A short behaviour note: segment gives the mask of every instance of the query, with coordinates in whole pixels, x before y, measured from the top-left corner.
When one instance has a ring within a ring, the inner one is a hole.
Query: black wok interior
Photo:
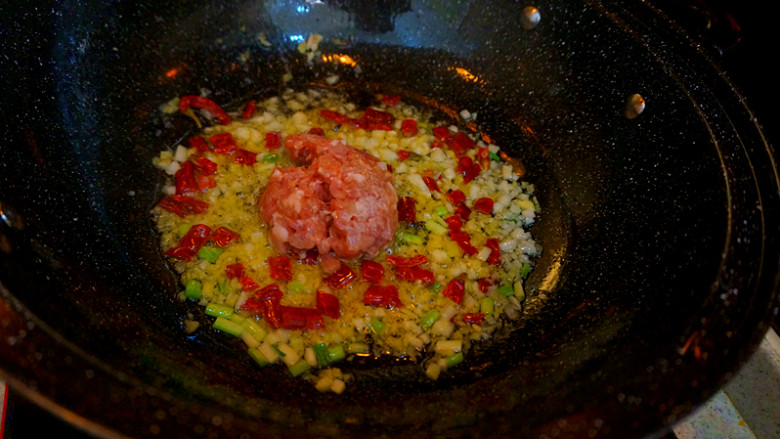
[[[519,3],[494,0],[482,2],[388,1],[373,10],[347,0],[317,2],[119,1],[114,3],[73,1],[22,9],[7,4],[2,35],[6,56],[0,62],[4,75],[1,111],[5,138],[0,151],[0,264],[1,370],[11,383],[74,424],[100,435],[230,437],[263,433],[269,437],[401,435],[483,436],[560,433],[561,437],[586,437],[592,430],[607,438],[649,435],[683,416],[721,386],[761,339],[777,299],[780,208],[776,165],[761,132],[738,96],[705,56],[647,4],[605,1],[536,2],[543,18],[536,29],[524,31]],[[321,394],[280,367],[257,368],[244,353],[241,342],[207,327],[188,337],[181,326],[187,312],[208,323],[196,305],[175,300],[179,282],[161,255],[149,211],[159,200],[163,178],[150,159],[193,132],[190,118],[163,115],[158,107],[174,97],[209,90],[213,99],[234,111],[250,97],[268,96],[290,86],[320,85],[337,72],[346,91],[361,93],[385,90],[445,110],[477,112],[479,127],[526,165],[544,211],[531,230],[545,250],[527,284],[529,297],[524,318],[438,382],[427,381],[418,365],[366,361],[343,366],[357,376],[345,395]],[[296,36],[323,33],[322,53],[348,53],[362,68],[305,60],[296,50]],[[634,120],[624,116],[625,99],[636,92],[646,98],[647,110]],[[257,39],[261,31],[272,44],[269,48]],[[282,83],[284,73],[292,73],[292,84]]]

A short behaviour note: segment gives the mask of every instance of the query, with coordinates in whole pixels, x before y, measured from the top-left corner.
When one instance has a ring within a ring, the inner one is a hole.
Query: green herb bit
[[[308,363],[305,359],[301,359],[288,367],[289,372],[295,377],[300,375],[309,370],[311,366]]]
[[[266,357],[256,348],[249,348],[247,352],[248,352],[249,355],[257,364],[261,366],[265,366],[269,364],[270,363]]]
[[[200,248],[198,252],[198,257],[211,263],[214,264],[217,260],[224,250],[218,247],[205,246]]]
[[[531,268],[530,264],[526,262],[525,264],[524,262],[519,273],[519,277],[523,278],[523,279],[527,277],[529,273]]]
[[[441,291],[442,287],[443,286],[439,283],[437,282],[433,282],[435,283],[431,285],[431,289],[434,293],[438,293]]]
[[[368,345],[364,343],[350,343],[347,347],[347,352],[351,354],[364,354],[369,353],[370,349]]]
[[[177,228],[177,233],[179,237],[183,236],[188,232],[192,225],[193,224],[185,223],[184,224],[180,224]]]
[[[321,343],[314,346],[313,347],[314,352],[320,366],[324,367],[330,365],[330,357],[328,351],[327,345]]]
[[[448,368],[453,367],[461,363],[464,359],[463,352],[459,352],[447,358],[446,359],[446,364]]]
[[[295,280],[294,280],[287,283],[287,291],[291,293],[298,293],[305,290],[305,286],[302,282]]]
[[[449,213],[448,209],[444,206],[443,205],[439,205],[434,208],[434,213],[440,217],[443,217]]]
[[[189,280],[185,285],[185,297],[189,299],[195,300],[199,300],[202,295],[202,285],[200,281],[196,280]]]
[[[236,337],[240,337],[245,329],[243,327],[240,323],[234,322],[225,317],[219,316],[213,324],[214,328],[232,335]]]
[[[385,323],[375,318],[373,318],[369,324],[369,327],[372,332],[377,336],[381,336],[384,331],[386,327]]]
[[[432,219],[427,219],[424,224],[427,230],[428,230],[432,233],[439,235],[444,235],[448,233],[448,229]]]
[[[433,309],[427,312],[423,317],[421,322],[421,326],[426,330],[433,325],[434,322],[439,319],[440,313],[438,310]]]
[[[277,154],[267,154],[269,155],[265,155],[262,160],[263,160],[264,163],[275,163],[277,162],[279,157],[278,156]]]
[[[497,290],[497,293],[505,297],[508,297],[514,294],[514,290],[512,286],[504,284],[505,285],[500,285]]]
[[[423,238],[418,235],[410,233],[402,232],[400,237],[402,241],[411,244],[416,244],[421,245],[424,243]]]
[[[241,323],[245,330],[251,335],[259,342],[263,341],[267,335],[267,331],[261,327],[258,323],[251,319],[247,318]]]
[[[228,318],[232,315],[234,311],[232,307],[224,304],[216,303],[212,302],[207,305],[205,312],[208,315],[214,317],[224,317]]]
[[[485,314],[492,314],[494,311],[494,302],[491,298],[487,297],[485,297],[480,300],[480,312],[481,312]]]
[[[491,160],[500,162],[501,160],[500,156],[493,152],[489,152],[489,156]]]

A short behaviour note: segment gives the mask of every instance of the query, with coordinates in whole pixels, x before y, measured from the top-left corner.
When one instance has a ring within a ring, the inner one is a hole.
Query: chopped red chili
[[[226,275],[228,279],[235,279],[243,277],[245,274],[245,267],[243,263],[238,262],[233,264],[228,265],[225,269]]]
[[[474,209],[480,212],[488,215],[492,214],[493,209],[494,205],[494,201],[491,198],[485,197],[477,199],[474,203]]]
[[[427,284],[433,284],[435,280],[433,272],[425,269],[423,269],[417,266],[411,267],[398,267],[394,270],[397,277],[403,280],[410,281],[421,281]]]
[[[328,110],[321,110],[320,112],[321,116],[325,118],[333,121],[339,124],[350,124],[350,125],[354,124],[355,120],[351,118],[334,111]]]
[[[180,240],[175,247],[172,248],[165,252],[166,255],[172,257],[183,260],[188,261],[192,259],[197,254],[201,247],[207,243],[211,233],[211,229],[207,225],[201,224],[197,224],[192,226],[184,236]]]
[[[249,165],[250,166],[257,162],[257,153],[249,151],[245,149],[241,148],[236,148],[233,162],[239,164]]]
[[[465,201],[466,197],[464,193],[460,190],[456,190],[448,193],[447,192],[447,196],[454,205],[457,205]]]
[[[433,127],[433,132],[434,136],[437,140],[444,141],[445,141],[452,136],[451,135],[448,128],[443,126]]]
[[[210,137],[209,141],[215,146],[214,151],[215,154],[228,155],[232,153],[238,147],[237,143],[233,137],[230,133],[221,133]]]
[[[269,257],[268,260],[270,275],[273,279],[287,280],[292,280],[291,263],[291,259],[286,256],[275,256],[273,257]]]
[[[374,261],[368,260],[363,260],[361,264],[361,271],[362,279],[370,283],[374,284],[378,284],[382,281],[384,274],[384,266],[381,264]]]
[[[410,152],[409,152],[405,150],[399,150],[397,153],[399,160],[400,161],[404,161],[410,157]]]
[[[460,304],[463,298],[465,291],[465,286],[463,280],[459,279],[453,279],[447,285],[442,292],[442,296],[443,295],[458,304]]]
[[[459,156],[471,149],[475,146],[475,142],[467,135],[460,130],[451,137],[447,143],[450,148]]]
[[[371,123],[369,124],[375,124],[376,127],[371,129],[382,129],[391,130],[395,118],[391,113],[374,109],[375,108],[367,107],[360,121]]]
[[[470,157],[466,156],[461,156],[456,167],[456,173],[462,175],[464,179],[464,183],[468,183],[475,179],[480,173],[482,169],[478,163],[474,163]]]
[[[401,96],[395,96],[383,95],[381,99],[382,103],[389,107],[395,106],[401,100]]]
[[[270,284],[255,293],[256,300],[261,304],[258,307],[266,322],[272,329],[277,329],[281,326],[280,303],[283,293],[276,284]]]
[[[463,314],[463,319],[465,323],[470,324],[479,324],[483,322],[485,317],[484,313],[479,312],[481,313],[467,313]]]
[[[243,276],[239,278],[239,281],[243,290],[250,292],[257,290],[259,286],[253,279],[247,276]]]
[[[318,127],[313,127],[308,130],[309,135],[310,134],[321,136],[324,136],[325,134],[324,130],[322,128]]]
[[[211,234],[211,241],[220,247],[225,247],[235,240],[241,237],[239,234],[225,227],[219,227]]]
[[[198,191],[198,185],[195,176],[195,165],[189,161],[185,161],[181,166],[179,170],[176,171],[175,176],[175,180],[176,194],[179,195],[185,195],[184,194]]]
[[[388,255],[386,257],[387,262],[394,267],[413,267],[426,264],[428,263],[428,259],[425,255],[419,254],[412,257],[402,257],[398,256]]]
[[[413,119],[404,119],[401,124],[401,132],[405,137],[409,137],[414,136],[418,134],[418,130],[417,121]]]
[[[346,263],[342,263],[339,269],[334,273],[328,276],[323,279],[325,283],[329,285],[332,289],[337,290],[342,288],[351,282],[356,276],[353,270]]]
[[[217,169],[217,163],[207,158],[203,157],[198,157],[196,160],[200,174],[205,176],[209,176],[215,174]]]
[[[462,202],[457,205],[455,209],[455,213],[464,221],[467,221],[470,216],[471,212],[471,209],[463,202]]]
[[[491,253],[488,257],[487,262],[491,265],[499,265],[501,261],[500,259],[500,255],[499,242],[497,238],[489,238],[486,242],[486,246],[491,249]]]
[[[403,305],[399,297],[397,288],[393,285],[382,286],[376,285],[369,286],[364,295],[363,304],[371,306],[376,306],[396,308],[401,308]]]
[[[459,215],[453,215],[446,218],[445,221],[448,225],[449,230],[451,233],[454,232],[458,232],[461,230],[462,226],[462,221]]]
[[[478,253],[478,250],[470,242],[470,237],[467,232],[461,231],[450,231],[449,235],[453,241],[457,243],[464,253],[465,255],[469,256]]]
[[[482,147],[478,149],[477,155],[478,163],[481,165],[482,169],[487,170],[490,166],[490,150],[486,147]]]
[[[282,146],[282,142],[281,133],[277,132],[270,132],[266,134],[266,148],[270,150],[279,148]]]
[[[414,199],[410,197],[406,196],[399,199],[397,204],[398,216],[398,220],[407,222],[411,223],[416,221],[416,203]]]
[[[319,312],[334,319],[338,319],[340,314],[340,306],[338,298],[334,294],[325,293],[321,291],[317,291],[316,296],[316,307]]]
[[[207,141],[203,138],[199,136],[191,136],[188,140],[189,147],[196,149],[198,153],[204,153],[209,151],[209,146]]]
[[[477,280],[477,282],[479,290],[483,293],[487,293],[489,288],[489,287],[493,285],[493,282],[489,279],[485,278],[481,278]]]
[[[183,217],[193,214],[198,214],[206,212],[210,205],[206,202],[188,196],[178,195],[172,195],[160,201],[158,205],[160,207]]]
[[[205,110],[215,116],[221,124],[226,125],[231,124],[231,119],[227,113],[218,105],[210,99],[204,97],[193,95],[187,95],[181,97],[179,101],[179,112],[184,113],[190,108],[201,109]]]
[[[286,329],[290,329],[307,330],[321,328],[324,326],[322,316],[318,310],[313,308],[292,307],[281,305],[277,305],[279,320],[279,327]]]
[[[214,177],[205,175],[200,175],[197,179],[197,184],[198,190],[203,191],[216,186],[216,181]]]
[[[248,119],[253,116],[256,110],[256,104],[255,100],[250,100],[246,105],[242,114],[242,118],[244,119]]]
[[[441,192],[436,182],[432,177],[428,176],[423,176],[423,180],[426,185],[431,192]]]

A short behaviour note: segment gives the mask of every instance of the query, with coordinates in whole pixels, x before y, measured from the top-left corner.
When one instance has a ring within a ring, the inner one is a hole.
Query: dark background
[[[772,80],[770,61],[774,54],[774,14],[761,3],[754,1],[657,0],[656,4],[690,33],[701,41],[704,48],[710,53],[715,64],[719,66],[733,82],[737,90],[745,97],[748,107],[753,110],[772,146],[776,145],[780,120],[774,106],[778,101],[778,87]],[[6,415],[5,438],[33,438],[44,437],[53,433],[60,439],[91,437],[46,412],[22,397],[18,392],[10,388]],[[780,315],[774,321],[775,330],[780,330]]]

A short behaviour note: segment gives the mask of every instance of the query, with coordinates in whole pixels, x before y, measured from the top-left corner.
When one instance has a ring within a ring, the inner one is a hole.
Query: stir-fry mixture
[[[229,114],[207,97],[185,96],[178,99],[179,112],[213,121],[198,134],[154,158],[154,164],[169,176],[163,200],[152,210],[161,239],[161,247],[185,286],[178,298],[197,302],[213,320],[213,328],[244,340],[249,356],[261,366],[284,364],[292,375],[310,378],[318,390],[341,393],[351,377],[338,367],[356,356],[392,356],[417,361],[431,380],[462,362],[473,344],[488,339],[504,320],[518,318],[525,296],[523,283],[541,250],[528,231],[540,209],[531,184],[523,181],[488,138],[457,126],[458,121],[433,121],[430,113],[395,96],[378,96],[375,105],[360,109],[336,92],[310,88],[247,104],[241,113]],[[198,329],[193,318],[184,321],[188,332]]]

